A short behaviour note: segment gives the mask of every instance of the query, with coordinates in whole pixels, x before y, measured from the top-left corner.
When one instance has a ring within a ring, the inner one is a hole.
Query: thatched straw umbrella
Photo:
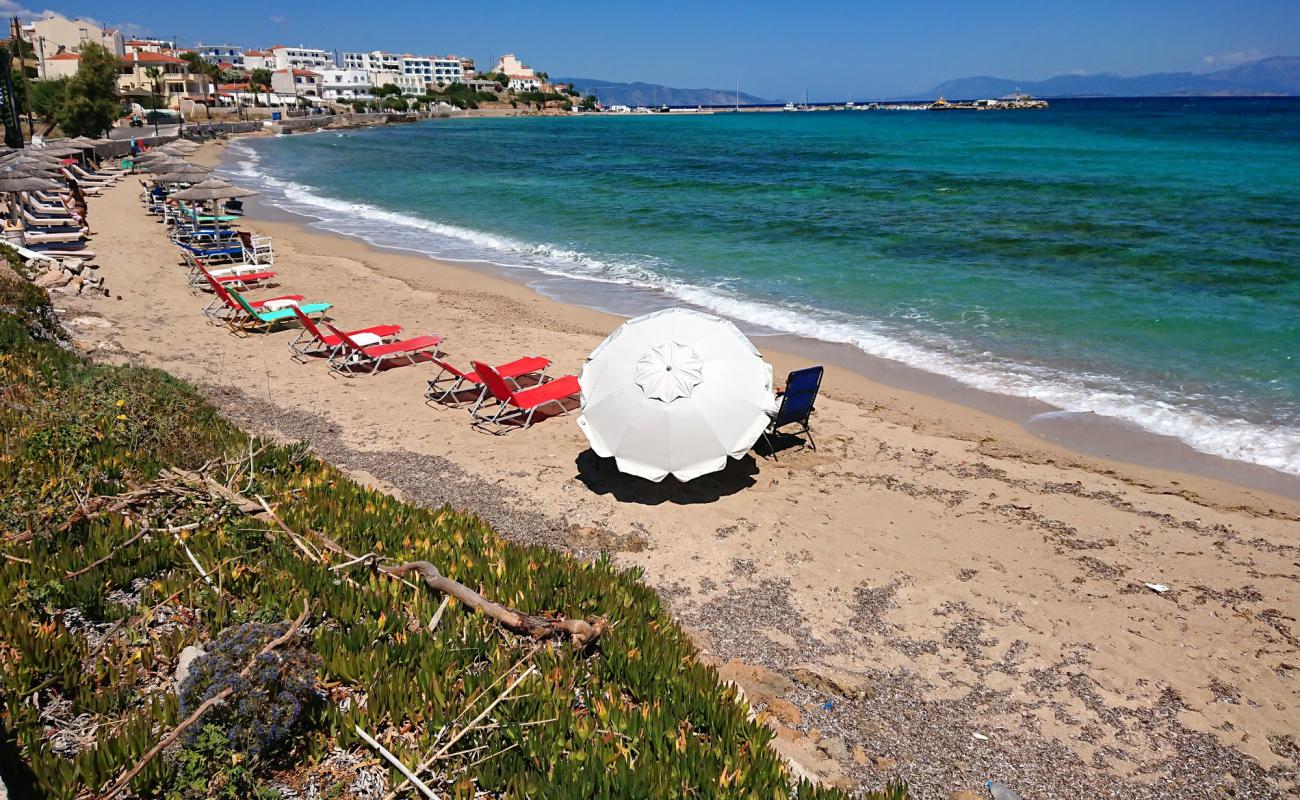
[[[218,178],[210,178],[181,191],[171,194],[168,198],[184,201],[202,202],[209,201],[213,203],[212,209],[214,216],[219,216],[216,201],[220,200],[251,196],[259,193],[257,191],[240,187]],[[222,226],[218,220],[218,227]]]

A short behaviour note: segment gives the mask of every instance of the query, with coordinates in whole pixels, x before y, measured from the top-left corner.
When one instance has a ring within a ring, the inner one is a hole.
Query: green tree
[[[120,107],[116,91],[116,82],[120,66],[117,57],[106,48],[96,43],[87,43],[81,47],[79,67],[76,73],[68,82],[65,100],[54,114],[59,126],[67,136],[100,136],[111,126],[117,115]]]
[[[272,74],[270,69],[260,68],[251,71],[249,75],[249,82],[255,93],[258,87],[265,87],[269,88],[271,84]]]
[[[69,78],[65,77],[32,82],[29,96],[30,106],[32,111],[47,121],[53,121],[67,97]]]
[[[589,94],[582,98],[580,106],[581,110],[587,111],[590,110],[595,110],[598,100],[597,96],[593,94]]]
[[[383,104],[386,109],[398,111],[407,111],[409,107],[407,100],[399,96],[390,96],[385,99]]]
[[[154,106],[156,109],[160,105],[159,101],[162,93],[161,86],[163,73],[160,67],[153,66],[145,68],[144,73],[150,80],[155,102]]]

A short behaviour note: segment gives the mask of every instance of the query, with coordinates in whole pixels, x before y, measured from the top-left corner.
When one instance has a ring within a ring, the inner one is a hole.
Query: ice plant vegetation
[[[159,371],[95,365],[34,335],[48,333],[43,294],[29,290],[0,263],[0,754],[7,773],[29,783],[9,790],[66,799],[103,794],[149,797],[328,795],[346,797],[415,796],[413,785],[356,732],[362,730],[442,798],[740,797],[770,800],[844,797],[836,790],[799,783],[769,745],[773,733],[706,664],[648,586],[604,559],[584,563],[548,549],[511,544],[469,513],[413,506],[360,486],[300,447],[256,441],[223,421],[195,390]],[[174,678],[179,654],[190,644],[205,648],[181,686]],[[444,580],[431,583],[393,567],[427,561]],[[583,627],[601,630],[598,638],[551,635]],[[512,629],[510,613],[529,622]]]

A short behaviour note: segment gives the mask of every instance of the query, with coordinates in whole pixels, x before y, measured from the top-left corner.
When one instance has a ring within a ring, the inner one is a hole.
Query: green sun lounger
[[[238,328],[246,330],[261,330],[268,331],[280,322],[296,321],[298,318],[294,311],[294,305],[268,310],[255,309],[240,292],[226,288],[227,293],[242,309],[247,316],[242,319],[232,320],[232,324]],[[318,302],[309,304],[296,305],[297,309],[307,316],[321,315],[333,306],[330,302]]]

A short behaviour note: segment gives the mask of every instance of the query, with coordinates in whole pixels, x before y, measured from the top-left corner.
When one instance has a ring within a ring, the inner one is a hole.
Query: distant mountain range
[[[715,105],[730,105],[737,102],[737,93],[733,90],[709,89],[685,89],[641,82],[626,83],[586,78],[551,78],[553,83],[572,83],[582,95],[595,94],[603,105],[649,106],[666,104],[674,106]],[[738,101],[742,105],[767,103],[771,101],[741,92]]]
[[[987,76],[969,77],[946,81],[934,87],[925,98],[942,96],[951,100],[967,100],[999,97],[1019,90],[1038,97],[1053,98],[1099,96],[1134,97],[1147,96],[1242,96],[1255,95],[1300,96],[1300,57],[1279,56],[1266,58],[1210,73],[1163,73],[1126,77],[1110,73],[1075,75],[1061,75],[1042,81],[1014,80]]]

